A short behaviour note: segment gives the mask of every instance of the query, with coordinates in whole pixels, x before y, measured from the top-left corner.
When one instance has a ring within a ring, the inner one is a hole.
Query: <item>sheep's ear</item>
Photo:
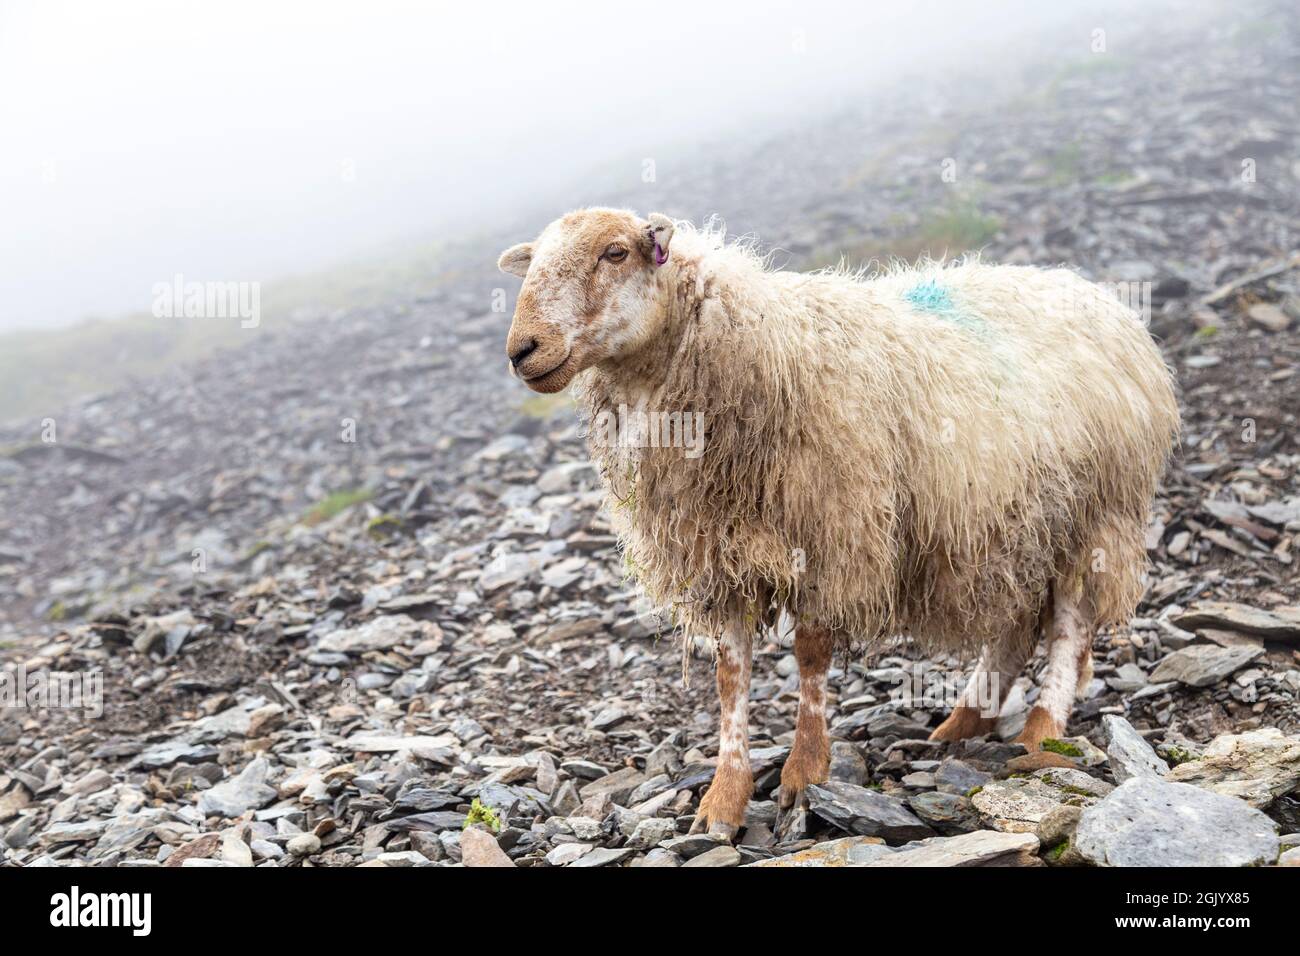
[[[533,253],[533,243],[522,243],[511,247],[502,253],[498,261],[498,267],[502,272],[524,278],[530,265]]]
[[[668,261],[669,253],[669,247],[675,228],[672,220],[660,213],[652,213],[647,218],[647,237],[652,244],[656,264],[662,266]]]

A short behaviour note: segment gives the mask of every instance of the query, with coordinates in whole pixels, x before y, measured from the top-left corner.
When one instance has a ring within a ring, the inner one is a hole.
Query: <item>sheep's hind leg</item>
[[[931,734],[929,739],[935,741],[955,741],[991,733],[996,727],[998,715],[1002,705],[1032,652],[1034,641],[1031,633],[1023,633],[999,645],[985,648],[976,667],[951,713]]]
[[[1075,696],[1091,677],[1092,669],[1091,651],[1095,628],[1092,604],[1080,585],[1070,589],[1059,579],[1054,589],[1055,602],[1048,645],[1047,659],[1038,700],[1028,715],[1024,729],[1017,739],[1031,751],[1039,750],[1043,739],[1060,737],[1065,732]]]
[[[752,652],[752,636],[734,629],[728,631],[719,642],[716,679],[720,705],[720,741],[717,768],[711,785],[701,801],[691,832],[696,833],[707,831],[732,839],[742,824],[746,808],[754,787],[748,748],[748,705]]]
[[[825,629],[801,624],[796,629],[794,649],[799,669],[800,694],[794,745],[783,767],[777,800],[781,809],[788,809],[803,797],[804,788],[809,785],[825,782],[829,777],[830,746],[826,723],[826,683],[832,656],[833,640],[831,632]]]

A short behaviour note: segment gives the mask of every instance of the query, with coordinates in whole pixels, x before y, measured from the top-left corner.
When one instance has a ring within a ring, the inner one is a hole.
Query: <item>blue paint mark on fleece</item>
[[[943,320],[978,335],[984,335],[989,330],[982,319],[964,313],[955,306],[949,290],[934,279],[928,279],[918,283],[905,293],[905,299],[918,310],[932,313]]]
[[[945,312],[953,310],[953,304],[948,290],[933,279],[928,279],[916,285],[906,293],[906,299],[913,305],[919,309],[932,312]]]

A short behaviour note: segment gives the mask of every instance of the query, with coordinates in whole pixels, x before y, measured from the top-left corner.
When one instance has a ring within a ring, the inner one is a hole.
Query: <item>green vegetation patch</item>
[[[474,798],[462,826],[462,830],[466,829],[475,824],[482,823],[495,833],[501,830],[501,822],[495,810],[489,806],[483,805],[478,798]]]
[[[357,504],[369,500],[373,494],[372,490],[361,488],[334,492],[311,508],[303,518],[303,523],[309,526],[318,525],[335,517],[339,514]]]
[[[1084,756],[1083,751],[1077,746],[1061,740],[1052,738],[1045,738],[1041,744],[1041,749],[1050,752],[1069,757],[1075,757],[1080,758]]]

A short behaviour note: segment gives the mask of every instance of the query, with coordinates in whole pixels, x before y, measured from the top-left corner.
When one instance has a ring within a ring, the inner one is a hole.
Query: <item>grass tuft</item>
[[[316,526],[335,517],[339,514],[357,504],[369,500],[373,494],[372,490],[361,488],[334,492],[313,506],[306,514],[303,519],[303,523],[309,526]]]

